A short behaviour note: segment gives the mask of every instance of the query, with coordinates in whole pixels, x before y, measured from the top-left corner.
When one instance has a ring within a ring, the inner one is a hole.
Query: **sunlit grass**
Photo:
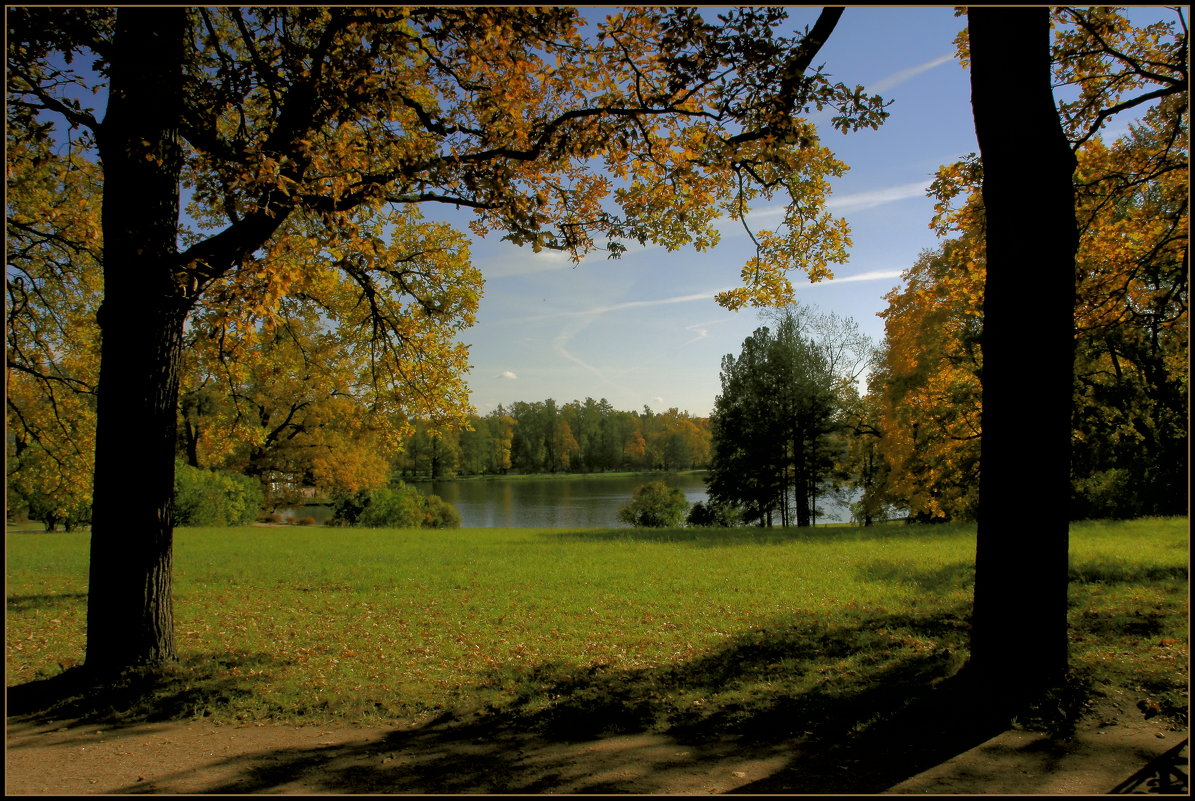
[[[419,531],[271,528],[181,529],[175,533],[175,609],[180,663],[142,713],[212,717],[219,720],[409,721],[467,709],[550,718],[565,709],[597,722],[615,706],[623,725],[664,726],[702,720],[734,721],[803,709],[858,695],[879,684],[942,678],[964,661],[973,572],[974,526],[890,526],[804,532],[756,529],[649,531],[621,529],[570,532],[518,529]],[[1172,706],[1186,702],[1186,519],[1075,525],[1072,536],[1073,662],[1095,678]],[[87,534],[8,534],[7,683],[11,685],[55,675],[83,659]]]

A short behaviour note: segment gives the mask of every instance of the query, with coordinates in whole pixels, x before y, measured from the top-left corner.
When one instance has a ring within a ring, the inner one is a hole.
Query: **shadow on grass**
[[[653,543],[686,544],[696,547],[708,547],[782,545],[797,542],[868,542],[899,539],[941,538],[947,527],[961,536],[975,536],[974,525],[938,526],[907,526],[902,523],[867,527],[853,526],[825,526],[806,528],[757,527],[709,528],[646,528],[600,529],[552,532],[544,534],[566,541],[601,542],[621,541]]]
[[[755,793],[874,793],[988,739],[1007,725],[958,674],[967,621],[958,613],[926,616],[861,614],[852,619],[828,622],[812,615],[741,633],[695,659],[653,669],[623,669],[543,663],[521,669],[494,670],[462,706],[419,728],[396,730],[380,740],[330,747],[292,748],[234,756],[218,761],[222,778],[201,791],[215,793],[267,792],[297,782],[316,792],[455,793],[670,792],[678,770],[698,777],[731,776],[731,767],[751,760],[768,765],[767,775],[737,789]],[[106,722],[107,726],[193,717],[194,711],[253,690],[249,679],[194,681],[198,665],[186,665],[186,682],[170,672],[89,688],[78,671],[9,689],[9,714]],[[119,792],[174,792],[168,777],[115,790]],[[253,658],[268,668],[269,656]]]
[[[83,602],[87,599],[87,593],[65,593],[61,594],[15,595],[6,598],[6,608],[9,613],[15,613],[42,610],[48,611]]]
[[[922,592],[930,595],[937,596],[973,587],[975,572],[974,563],[970,561],[946,565],[932,569],[918,570],[904,564],[887,561],[877,561],[859,567],[857,571],[859,578],[870,581],[878,581],[912,585]]]
[[[1158,565],[1110,563],[1098,562],[1072,566],[1069,571],[1070,582],[1111,584],[1116,583],[1130,583],[1134,584],[1176,581],[1188,581],[1189,571],[1186,565]]]
[[[102,724],[113,727],[198,718],[239,698],[253,695],[252,683],[239,676],[230,675],[226,668],[250,669],[280,663],[271,655],[259,654],[230,660],[196,656],[175,665],[152,671],[131,671],[119,677],[95,678],[83,667],[73,667],[51,678],[35,680],[7,688],[7,714],[45,720],[74,720],[86,724]],[[217,677],[213,672],[214,668],[224,668]]]

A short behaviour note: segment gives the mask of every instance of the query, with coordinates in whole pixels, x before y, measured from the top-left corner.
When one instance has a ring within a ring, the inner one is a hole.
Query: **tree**
[[[1176,130],[1185,108],[1144,118],[1130,134],[1106,146],[1099,138],[1085,142],[1077,152],[1076,209],[1080,223],[1075,321],[1077,354],[1072,433],[1071,518],[1183,513],[1187,505],[1183,476],[1157,466],[1180,463],[1186,454],[1186,404],[1188,380],[1188,294],[1186,278],[1187,180],[1185,133]],[[904,274],[904,287],[889,294],[884,312],[887,346],[874,385],[881,407],[879,450],[890,468],[885,493],[915,519],[973,519],[977,497],[982,310],[985,261],[979,164],[958,164],[940,170],[938,227],[941,234],[956,234],[936,251],[926,252]],[[966,199],[958,210],[945,205],[960,194]]]
[[[415,488],[399,482],[394,486],[337,494],[334,499],[333,524],[375,528],[457,528],[460,524],[459,515],[454,508],[435,495],[424,495]]]
[[[869,526],[878,521],[886,520],[895,515],[898,509],[888,491],[891,469],[881,450],[885,435],[881,420],[882,410],[879,405],[879,394],[872,389],[866,396],[856,394],[846,397],[841,414],[843,429],[846,433],[846,446],[840,469],[845,476],[846,483],[858,493],[858,498],[851,503],[852,519],[863,526]]]
[[[922,253],[915,264],[903,273],[903,287],[887,294],[888,306],[881,314],[885,321],[885,343],[872,384],[878,416],[876,449],[886,468],[886,481],[876,489],[875,503],[905,509],[910,519],[926,522],[955,519],[974,520],[978,498],[980,420],[980,333],[982,329],[983,272],[981,255],[971,247],[977,235],[969,232],[959,239],[946,242],[939,250]]]
[[[351,338],[360,330],[346,325],[327,331],[314,311],[284,298],[276,325],[253,332],[253,341],[231,353],[220,352],[221,332],[205,327],[202,315],[189,327],[180,410],[180,456],[194,466],[217,467],[251,476],[261,482],[272,506],[296,502],[301,487],[313,487],[322,495],[385,485],[389,472],[389,458],[409,423],[402,408],[384,399],[371,403],[368,377],[356,356]]]
[[[1185,459],[1189,340],[1187,266],[1189,125],[1185,100],[1185,22],[1159,22],[1135,29],[1115,8],[1056,9],[1053,63],[1055,84],[1078,88],[1077,100],[1059,102],[1060,119],[1079,161],[1074,180],[1079,237],[1075,322],[1077,355],[1072,444],[1072,517],[1171,513],[1185,511],[1186,493],[1180,477],[1155,467]],[[938,505],[932,513],[968,516],[966,505],[944,503],[972,483],[972,447],[963,437],[980,431],[971,401],[938,402],[978,386],[965,372],[978,374],[983,361],[976,345],[981,327],[985,262],[981,163],[970,159],[940,169],[933,191],[939,202],[934,224],[940,235],[956,234],[931,271],[920,261],[906,276],[907,289],[889,296],[886,325],[889,336],[883,448],[893,455],[893,489],[914,514],[925,514],[925,498]],[[1093,127],[1111,115],[1147,102],[1152,104],[1127,132],[1106,145]],[[900,444],[916,440],[921,451],[946,448],[924,461],[929,470],[901,470]]]
[[[45,138],[17,136],[22,115],[16,114],[7,131],[8,168],[6,187],[9,197],[6,221],[7,266],[6,347],[7,484],[10,510],[23,507],[30,517],[41,521],[52,531],[60,524],[68,529],[90,521],[94,464],[96,380],[98,361],[98,331],[93,314],[103,289],[99,274],[99,210],[95,198],[100,171],[83,157],[79,145],[69,145],[59,154]]]
[[[968,10],[972,100],[983,171],[986,266],[984,296],[982,421],[976,575],[970,666],[985,682],[1013,701],[1060,682],[1067,669],[1067,590],[1069,517],[1071,401],[1074,356],[1075,256],[1078,244],[1072,176],[1077,162],[1061,127],[1052,93],[1048,8],[999,9],[975,7]],[[1020,505],[1009,502],[1027,486],[1058,502],[1039,505],[1028,525]],[[1025,415],[1020,386],[1034,386],[1033,414]],[[1033,292],[1022,291],[1025,272],[1034,275]]]
[[[175,524],[186,526],[227,526],[244,525],[253,521],[262,508],[263,502],[262,486],[255,480],[245,476],[220,471],[199,469],[186,464],[178,464],[175,474]]]
[[[708,482],[710,496],[714,503],[744,505],[744,519],[770,524],[774,510],[780,512],[781,524],[787,526],[792,519],[800,527],[811,525],[816,515],[816,499],[832,464],[827,447],[836,408],[835,381],[822,348],[801,334],[797,314],[790,309],[779,318],[775,333],[764,326],[745,341],[739,359],[727,354],[722,363],[722,393],[716,398],[712,426],[712,458]]]
[[[660,481],[653,481],[637,487],[632,498],[618,511],[618,519],[634,527],[678,527],[682,522],[689,507],[683,492]]]
[[[1076,299],[1080,298],[1079,322],[1110,299],[1115,303],[1134,295],[1166,300],[1150,313],[1155,331],[1185,329],[1185,305],[1173,281],[1137,278],[1173,273],[1175,263],[1186,264],[1185,232],[1185,200],[1157,225],[1142,216],[1135,232],[1152,242],[1143,250],[1122,234],[1128,216],[1151,205],[1140,190],[1162,177],[1186,168],[1186,125],[1182,105],[1187,83],[1185,25],[1159,24],[1135,32],[1115,9],[1062,9],[1057,12],[1064,28],[1054,47],[1056,74],[1080,88],[1080,100],[1055,107],[1049,86],[1050,54],[1046,9],[970,9],[968,35],[975,113],[982,160],[939,176],[939,188],[961,178],[982,180],[982,203],[973,195],[964,208],[980,232],[985,273],[981,359],[983,398],[976,589],[971,668],[1001,701],[1017,702],[1060,679],[1066,669],[1067,510],[1062,502],[1048,505],[1049,514],[1027,526],[1009,500],[1026,482],[1053,499],[1070,498],[1069,470]],[[1111,179],[1085,172],[1083,151],[1079,155],[1079,205],[1074,194],[1075,151],[1090,142],[1110,115],[1157,100],[1145,115],[1147,129],[1164,130],[1159,147],[1138,152],[1150,166],[1130,178],[1134,159],[1123,159]],[[1097,287],[1125,261],[1135,265],[1112,282],[1117,291],[1076,292],[1076,250],[1096,243],[1093,210],[1114,208],[1121,222],[1105,228],[1120,244],[1079,253],[1078,290]],[[1089,207],[1084,202],[1092,188],[1122,181],[1121,187]],[[1034,415],[1021,415],[1018,386],[1034,387]],[[1018,272],[1033,264],[1034,293],[1022,292]],[[1013,104],[1028,111],[1014,123],[1007,111]],[[1009,51],[1025,54],[1014,61],[1005,57]],[[1074,224],[1078,208],[1083,226]],[[1017,661],[1026,652],[1033,661]]]
[[[358,305],[343,324],[365,325],[372,373],[389,378],[376,391],[401,389],[428,409],[467,409],[467,395],[445,352],[418,337],[418,314],[386,301],[404,297],[430,320],[446,314],[424,291],[438,284],[443,253],[408,253],[384,231],[412,205],[441,202],[474,209],[476,232],[500,231],[516,244],[563,249],[578,260],[604,237],[612,256],[628,241],[704,247],[717,243],[712,221],[720,211],[739,219],[751,199],[787,193],[789,235],[759,231],[757,256],[743,269],[746,286],[721,298],[732,307],[790,296],[785,270],[799,268],[820,279],[844,256],[846,225],[825,212],[825,177],[843,171],[801,114],[808,108],[832,107],[839,130],[880,124],[883,103],[807,70],[842,11],[826,10],[806,35],[790,39],[773,34],[784,9],[734,9],[710,25],[694,9],[631,9],[612,16],[587,40],[569,8],[10,8],[8,49],[9,109],[20,139],[45,142],[50,135],[39,115],[54,114],[95,154],[103,169],[101,338],[86,665],[95,671],[161,663],[174,658],[171,506],[177,408],[185,324],[200,304],[209,304],[245,332],[254,318],[271,317],[281,297],[354,297]],[[96,88],[107,82],[107,108],[102,116],[63,88]],[[145,474],[137,502],[127,504],[125,464]],[[179,226],[184,183],[194,227]],[[74,66],[77,58],[95,65],[94,74]]]

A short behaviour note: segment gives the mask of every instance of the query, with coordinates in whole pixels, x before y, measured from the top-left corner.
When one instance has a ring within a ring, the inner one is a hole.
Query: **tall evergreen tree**
[[[828,450],[828,437],[833,429],[836,404],[833,376],[824,353],[814,341],[802,335],[798,318],[790,311],[778,318],[775,331],[762,327],[746,340],[738,360],[729,354],[723,358],[722,393],[717,397],[711,425],[713,448],[709,485],[710,496],[715,502],[744,506],[744,518],[771,525],[777,512],[782,525],[810,526],[816,519],[816,497],[832,465]]]

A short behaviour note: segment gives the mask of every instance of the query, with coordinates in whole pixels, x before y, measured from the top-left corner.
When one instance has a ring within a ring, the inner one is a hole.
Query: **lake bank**
[[[461,519],[461,528],[623,528],[627,525],[618,519],[618,511],[632,496],[637,487],[650,481],[661,481],[682,491],[689,504],[708,501],[704,469],[675,472],[630,472],[575,474],[517,474],[459,477],[448,479],[406,481],[423,493],[437,495],[456,509]],[[838,498],[823,496],[819,501],[818,524],[843,524],[852,521],[849,506]],[[322,526],[332,517],[332,507],[327,503],[307,505],[281,510],[282,515],[297,518],[312,517]]]

